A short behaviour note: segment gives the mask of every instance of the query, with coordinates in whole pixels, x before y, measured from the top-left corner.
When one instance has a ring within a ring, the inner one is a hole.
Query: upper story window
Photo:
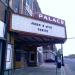
[[[32,10],[32,4],[33,0],[26,0],[27,3],[30,7]]]
[[[26,0],[26,8],[25,8],[30,15],[32,16],[32,8],[33,0]],[[26,15],[27,15],[27,14],[26,13]]]
[[[10,7],[14,12],[19,13],[20,5],[20,0],[9,0],[9,3]]]
[[[14,6],[15,12],[19,13],[17,12],[19,12],[20,0],[15,0]]]
[[[8,0],[1,0],[6,6],[8,4]]]

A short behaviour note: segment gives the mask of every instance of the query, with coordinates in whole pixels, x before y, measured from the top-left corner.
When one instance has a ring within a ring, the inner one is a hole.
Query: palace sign
[[[65,26],[63,25],[65,25],[65,21],[61,19],[50,16],[44,14],[38,13],[34,14],[33,13],[33,17],[38,19],[41,20],[54,24],[61,25]]]
[[[15,14],[12,14],[12,22],[11,20],[12,24],[11,22],[12,27],[11,25],[11,30],[17,31],[21,31],[25,32],[38,34],[48,36],[57,37],[62,38],[66,38],[66,36],[65,27],[63,26],[61,26],[53,24],[46,22],[42,21],[32,18],[19,15]]]

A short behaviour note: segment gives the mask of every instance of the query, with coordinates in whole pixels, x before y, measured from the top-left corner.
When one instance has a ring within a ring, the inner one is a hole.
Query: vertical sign
[[[13,64],[12,51],[12,45],[10,44],[7,45],[7,49],[6,62],[6,69],[10,69],[14,66],[11,64]]]
[[[4,35],[4,24],[1,20],[0,23],[0,37],[2,37],[3,39]]]

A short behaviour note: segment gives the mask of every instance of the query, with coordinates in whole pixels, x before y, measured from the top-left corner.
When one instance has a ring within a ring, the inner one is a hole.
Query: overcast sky
[[[68,38],[75,37],[75,30],[74,32],[75,28],[75,25],[74,27],[75,23],[75,0],[37,0],[39,3],[39,5],[42,11],[42,13],[52,16],[63,19],[65,20],[66,24],[67,36]],[[64,43],[63,47],[63,51],[64,55],[68,55],[74,53],[75,55],[75,39],[69,39]]]

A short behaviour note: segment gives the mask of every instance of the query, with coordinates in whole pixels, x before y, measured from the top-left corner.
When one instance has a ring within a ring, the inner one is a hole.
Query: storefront
[[[12,45],[13,43],[14,55],[14,63],[13,63],[15,68],[19,68],[27,66],[35,66],[39,64],[41,63],[39,62],[43,62],[42,59],[42,50],[41,51],[36,48],[38,48],[42,47],[41,46],[53,44],[58,43],[64,43],[66,40],[66,32],[65,21],[63,20],[52,17],[51,17],[45,16],[44,17],[45,20],[42,19],[44,18],[41,18],[41,19],[36,16],[37,17],[29,17],[17,14],[12,13],[10,17],[11,21],[10,19],[9,29],[8,40]],[[41,58],[41,59],[39,59],[39,55]],[[40,17],[42,17],[42,16],[41,14]],[[48,17],[48,21],[47,18],[47,17]]]

